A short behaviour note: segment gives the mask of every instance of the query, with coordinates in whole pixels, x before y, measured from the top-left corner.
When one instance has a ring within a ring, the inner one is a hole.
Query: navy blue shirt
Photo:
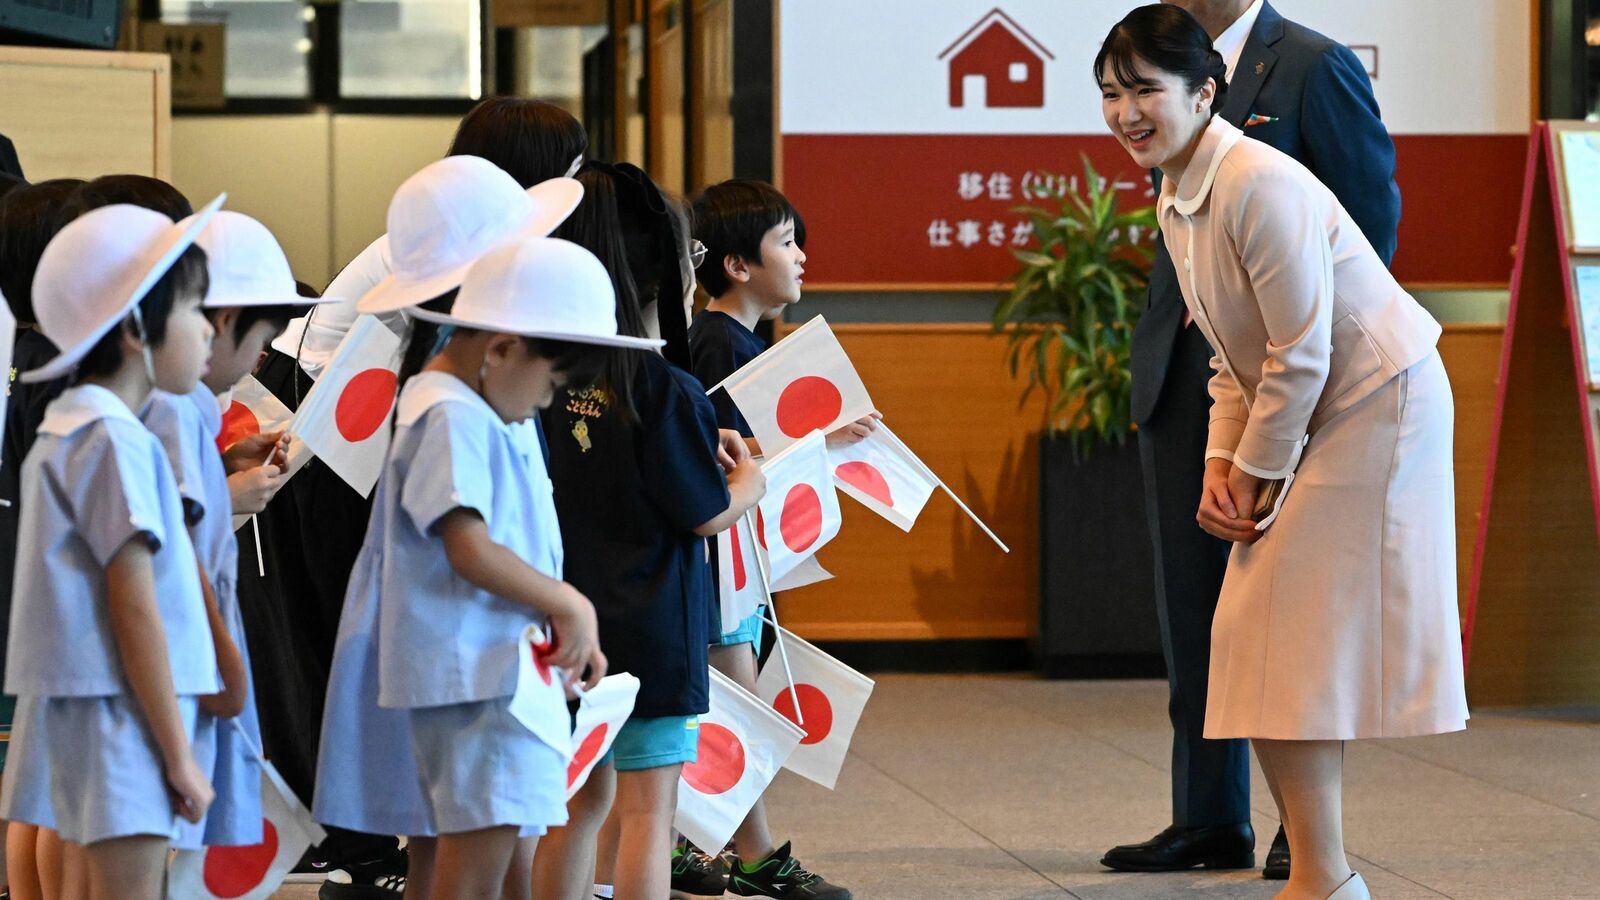
[[[565,578],[595,604],[601,644],[612,672],[630,672],[642,682],[633,714],[642,718],[701,714],[708,710],[707,650],[714,596],[705,540],[692,529],[724,512],[730,501],[724,474],[716,459],[717,429],[713,407],[694,378],[653,353],[642,354],[632,390],[638,421],[629,421],[615,409],[601,387],[562,392],[540,418],[549,447],[550,467],[565,553]]]
[[[689,345],[693,373],[707,391],[765,351],[767,345],[759,336],[728,314],[707,309],[696,316],[689,330]],[[726,390],[720,390],[710,395],[718,427],[735,430],[745,437],[753,437],[753,432]]]

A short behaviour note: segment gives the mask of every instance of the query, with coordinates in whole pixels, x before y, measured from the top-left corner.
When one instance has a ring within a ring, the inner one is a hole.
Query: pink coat
[[[1215,352],[1210,390],[1213,399],[1207,457],[1221,457],[1262,478],[1281,478],[1293,471],[1305,440],[1319,425],[1365,398],[1434,351],[1441,327],[1395,280],[1332,193],[1305,166],[1214,117],[1181,180],[1166,180],[1159,201],[1159,218],[1188,309]]]

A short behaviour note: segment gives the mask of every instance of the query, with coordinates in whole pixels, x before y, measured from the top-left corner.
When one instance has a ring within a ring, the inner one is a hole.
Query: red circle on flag
[[[244,896],[260,886],[278,853],[279,841],[277,831],[272,822],[263,818],[263,841],[257,845],[243,846],[213,847],[206,851],[203,869],[203,883],[210,893],[221,898],[234,898]]]
[[[346,441],[356,443],[371,437],[386,420],[397,390],[397,377],[395,373],[383,368],[372,368],[358,373],[350,379],[341,393],[336,405],[334,417],[337,428]]]
[[[537,674],[545,685],[549,686],[552,682],[550,669],[545,660],[545,655],[551,652],[553,648],[548,641],[541,644],[530,644],[530,654]]]
[[[734,526],[729,532],[732,558],[731,565],[733,570],[734,586],[735,591],[743,591],[748,579],[748,575],[745,563],[739,528]]]
[[[602,722],[593,729],[583,740],[575,752],[567,774],[567,787],[571,787],[585,768],[589,766],[599,754],[600,749],[609,730],[609,726]]]
[[[769,549],[766,538],[765,530],[764,515],[762,509],[758,506],[756,510],[756,535],[762,549]]]
[[[802,726],[795,714],[794,699],[787,687],[782,689],[772,705],[778,713],[805,730],[806,734],[801,741],[802,746],[819,743],[827,738],[831,732],[833,723],[833,711],[831,703],[824,692],[811,684],[797,683],[794,692],[799,698],[800,710],[805,721]]]
[[[816,543],[821,534],[822,518],[822,505],[816,490],[809,485],[803,483],[793,486],[785,497],[779,525],[782,538],[786,546],[795,553],[801,553]]]
[[[221,428],[216,440],[217,445],[224,451],[238,441],[261,431],[260,423],[250,408],[237,400],[233,400],[223,416]]]
[[[849,461],[838,466],[835,471],[837,477],[886,506],[893,507],[894,503],[890,486],[887,480],[879,469],[871,464],[863,461]]]
[[[703,794],[720,795],[732,789],[742,778],[745,768],[745,751],[737,735],[722,725],[702,722],[699,728],[697,761],[683,765],[682,776],[689,786]]]
[[[777,425],[787,436],[799,439],[814,430],[823,429],[831,425],[841,412],[843,400],[841,393],[831,381],[818,376],[802,376],[791,383],[780,393],[776,408]]]

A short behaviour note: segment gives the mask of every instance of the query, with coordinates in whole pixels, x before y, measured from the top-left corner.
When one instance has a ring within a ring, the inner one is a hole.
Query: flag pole
[[[250,522],[252,527],[256,556],[258,564],[258,576],[264,578],[265,572],[264,559],[259,529],[258,518],[256,515],[250,515]]]
[[[767,599],[767,614],[774,628],[775,641],[795,712],[796,724],[803,727],[805,723],[784,642],[782,630],[776,618],[774,599],[770,587],[770,579],[766,557],[762,550],[762,536],[757,529],[755,514],[748,509],[744,515],[754,540],[753,555],[756,559],[758,576],[764,593]]]
[[[1006,553],[1010,552],[1009,548],[949,487],[946,483],[903,442],[886,424],[880,423],[880,430],[903,452],[918,463],[924,471],[956,504],[978,527]]]

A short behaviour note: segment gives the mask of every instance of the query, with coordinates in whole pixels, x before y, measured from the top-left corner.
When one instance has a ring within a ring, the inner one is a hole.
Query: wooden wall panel
[[[1019,387],[1004,368],[1004,341],[980,325],[834,325],[834,329],[891,426],[1013,549],[1005,556],[941,494],[935,494],[912,533],[905,534],[850,499],[842,498],[845,525],[840,536],[818,556],[837,579],[784,594],[779,601],[780,620],[803,636],[821,640],[865,640],[1026,637],[1032,626],[1037,588],[1038,468],[1037,435],[1044,407],[1041,397],[1019,406]],[[1484,470],[1501,336],[1500,327],[1447,326],[1440,348],[1455,389],[1458,544],[1465,581]]]
[[[170,60],[165,54],[0,47],[0,126],[16,146],[26,176],[34,182],[61,177],[91,178],[111,173],[135,173],[166,179],[171,178]]]

